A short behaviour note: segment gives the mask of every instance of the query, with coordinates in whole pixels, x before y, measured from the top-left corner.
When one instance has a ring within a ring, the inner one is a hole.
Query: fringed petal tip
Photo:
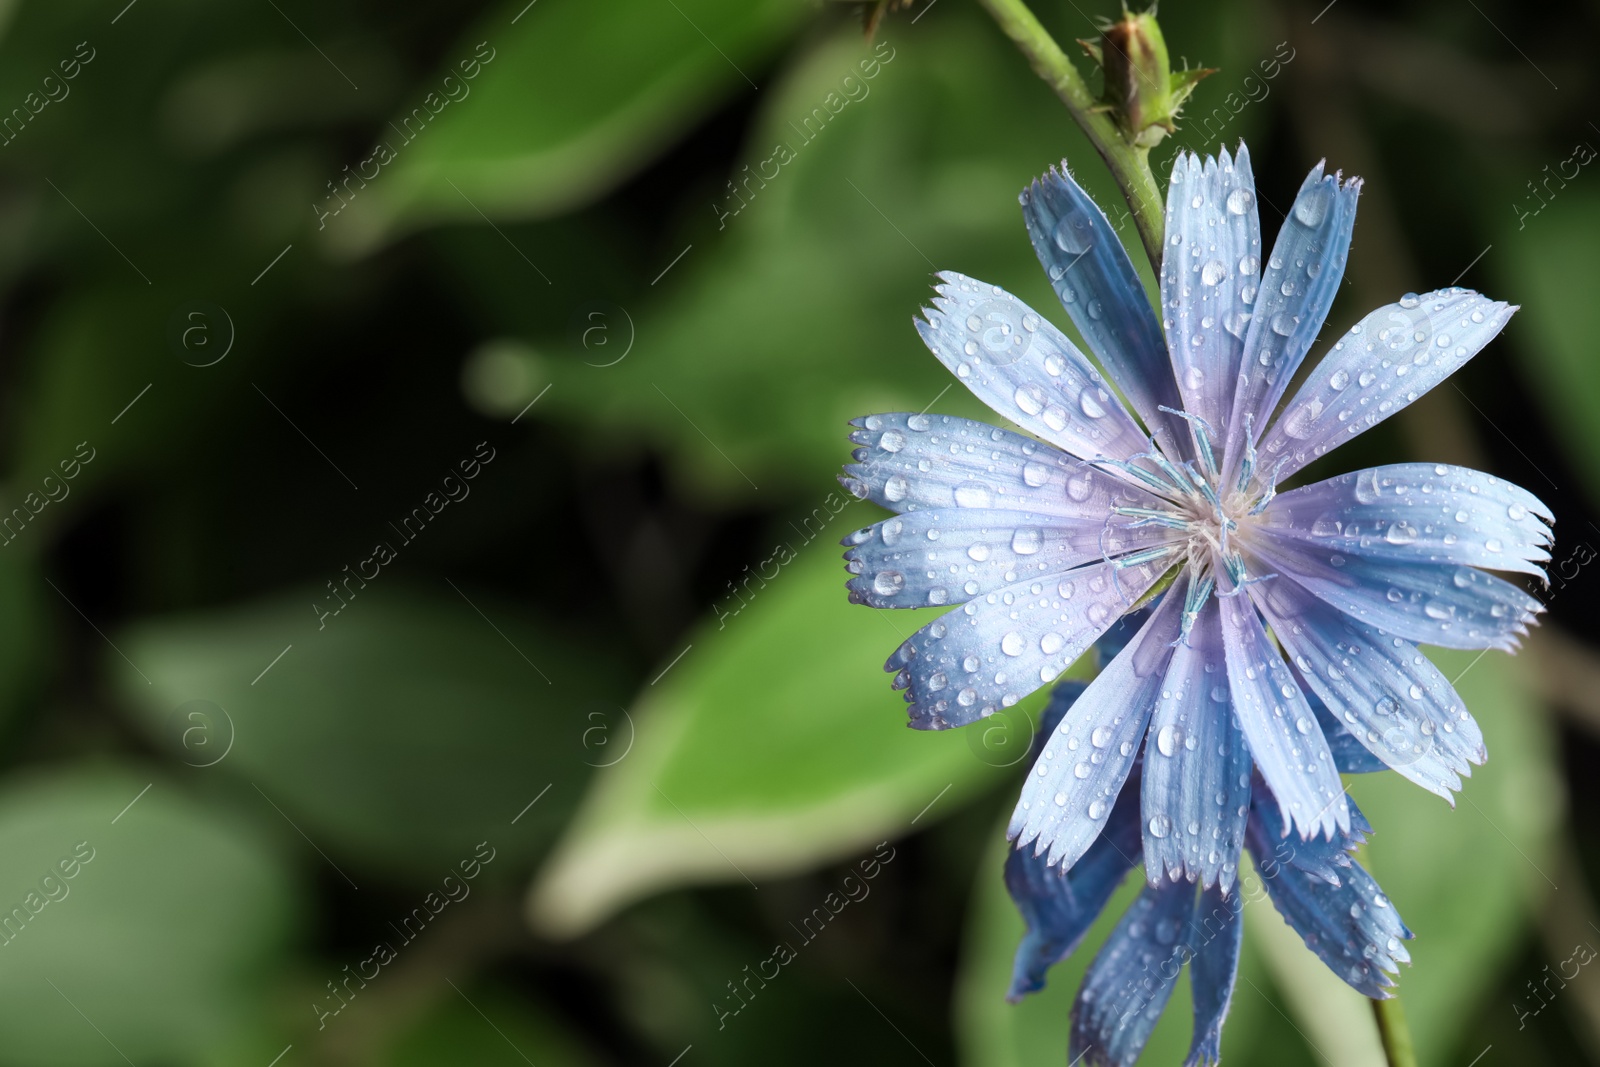
[[[1175,158],[1169,181],[1169,185],[1180,185],[1191,177],[1210,178],[1218,174],[1229,174],[1236,170],[1249,170],[1249,155],[1247,147],[1241,139],[1235,152],[1231,155],[1226,147],[1222,147],[1214,157],[1187,150],[1181,150]],[[1253,179],[1249,184],[1253,190]]]
[[[1214,1032],[1206,1034],[1184,1062],[1183,1067],[1217,1067],[1221,1060],[1220,1047],[1220,1029]]]
[[[1014,1005],[1022,1003],[1028,994],[1036,992],[1044,988],[1045,983],[1041,981],[1036,984],[1030,983],[1019,983],[1014,979],[1012,984],[1008,989],[1005,995],[1006,1003]]]

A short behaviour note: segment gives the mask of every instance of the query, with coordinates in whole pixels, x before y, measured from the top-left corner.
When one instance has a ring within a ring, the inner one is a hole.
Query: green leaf
[[[1032,251],[1016,200],[1022,187],[1081,143],[1067,115],[1000,36],[977,15],[959,9],[918,26],[916,37],[867,46],[852,29],[824,41],[769,93],[759,126],[730,177],[739,183],[737,196],[725,186],[690,206],[690,227],[660,263],[691,243],[689,250],[630,311],[639,349],[622,361],[548,337],[522,377],[527,395],[506,396],[496,407],[515,413],[552,381],[539,416],[573,423],[605,442],[642,438],[668,449],[683,480],[709,493],[728,495],[811,484],[830,476],[846,454],[843,421],[872,411],[932,409],[994,420],[937,362],[921,343],[910,322],[932,295],[930,273],[946,266],[1006,286],[1058,323],[1068,323]],[[1079,171],[1109,206],[1115,194],[1100,168],[1085,161]],[[465,275],[490,272],[485,263],[461,260]],[[483,280],[484,291],[504,289],[504,281]]]
[[[1594,357],[1594,339],[1600,331],[1600,310],[1587,283],[1595,267],[1595,247],[1590,237],[1600,225],[1600,196],[1580,189],[1563,192],[1558,215],[1529,218],[1522,229],[1512,229],[1494,244],[1505,251],[1489,263],[1504,268],[1497,273],[1505,297],[1525,305],[1508,329],[1514,335],[1526,330],[1529,338],[1516,349],[1532,366],[1522,377],[1530,392],[1546,406],[1551,417],[1543,424],[1567,445],[1570,470],[1585,479],[1590,501],[1600,500],[1600,376]]]
[[[325,207],[342,213],[324,221],[331,239],[356,251],[420,226],[456,219],[543,217],[581,207],[601,197],[659,153],[729,94],[750,89],[764,59],[812,10],[805,0],[610,0],[603,21],[581,0],[546,0],[536,6],[512,0],[446,53],[448,64],[376,137],[394,156],[369,183],[349,187],[350,203],[331,197]]]
[[[312,603],[328,599],[315,594],[131,627],[117,643],[152,685],[115,656],[110,659],[121,692],[145,728],[190,763],[247,780],[245,792],[275,820],[268,803],[279,806],[341,870],[364,866],[430,878],[471,853],[473,844],[487,839],[501,857],[485,873],[502,879],[526,871],[575,803],[587,772],[583,742],[587,710],[608,705],[610,668],[602,659],[482,594],[455,595],[369,588],[319,630]],[[176,712],[191,701],[205,701],[223,710],[195,720]],[[536,796],[542,799],[511,825]]]
[[[747,585],[743,609],[731,598],[693,636],[686,652],[640,694],[629,714],[637,732],[631,751],[599,775],[570,831],[536,884],[530,907],[537,924],[557,934],[580,933],[632,900],[673,885],[751,881],[803,871],[904,832],[928,808],[931,822],[995,779],[995,765],[1017,758],[985,751],[982,728],[936,733],[908,730],[904,704],[881,669],[887,655],[935,612],[881,612],[847,603],[841,561],[828,538],[815,545],[799,544],[799,558],[780,569],[764,564],[751,569],[774,577]]]
[[[7,1034],[0,1060],[14,1065],[84,1065],[122,1062],[108,1043],[131,1062],[198,1063],[234,1039],[258,1009],[263,978],[285,946],[295,906],[287,876],[253,830],[235,817],[195,804],[166,780],[141,770],[98,768],[55,771],[11,779],[0,797],[0,855],[7,857],[0,878],[0,905],[9,921],[0,950],[0,1027]]]

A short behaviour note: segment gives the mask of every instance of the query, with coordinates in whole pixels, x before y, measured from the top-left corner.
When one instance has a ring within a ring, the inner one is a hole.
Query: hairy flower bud
[[[1079,41],[1104,72],[1104,86],[1100,107],[1111,113],[1129,143],[1144,148],[1154,147],[1172,129],[1182,105],[1198,82],[1215,70],[1200,69],[1172,72],[1165,40],[1153,14],[1132,14],[1125,11],[1120,19],[1104,28],[1099,42]]]

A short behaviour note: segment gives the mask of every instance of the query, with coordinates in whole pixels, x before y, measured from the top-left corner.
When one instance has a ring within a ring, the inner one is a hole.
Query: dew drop
[[[1011,544],[1013,552],[1019,555],[1032,555],[1041,550],[1043,540],[1042,531],[1036,527],[1021,527],[1014,532]]]

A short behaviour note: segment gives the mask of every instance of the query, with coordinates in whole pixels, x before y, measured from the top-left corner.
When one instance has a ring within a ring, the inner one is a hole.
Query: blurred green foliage
[[[1003,893],[1001,835],[1038,699],[1004,722],[939,735],[911,732],[880,664],[919,619],[848,605],[835,541],[878,517],[835,485],[850,417],[890,409],[986,415],[924,352],[909,325],[939,268],[996,281],[1055,318],[1015,202],[1024,183],[1063,158],[1117,220],[1115,188],[1049,91],[967,0],[897,7],[866,41],[844,7],[791,0],[522,0],[449,6],[116,0],[106,5],[0,4],[0,119],[0,203],[2,512],[23,507],[28,521],[0,537],[0,902],[21,903],[83,841],[94,855],[0,952],[0,1065],[955,1063],[1004,1067],[1063,1062],[1071,994],[1118,906],[1040,995],[1015,1008],[1001,998],[1020,924]],[[1267,227],[1317,157],[1368,178],[1351,266],[1328,336],[1383,299],[1456,281],[1524,306],[1507,334],[1435,398],[1317,470],[1414,456],[1483,465],[1544,495],[1559,515],[1557,562],[1592,536],[1600,380],[1591,351],[1600,176],[1546,171],[1590,143],[1592,11],[1546,13],[1586,32],[1533,35],[1509,5],[1217,2],[1162,11],[1166,41],[1178,59],[1217,68],[1157,157],[1251,141]],[[1350,784],[1377,829],[1367,859],[1418,937],[1402,985],[1426,1064],[1600,1061],[1600,996],[1574,981],[1557,1008],[1515,1027],[1528,982],[1591,922],[1600,858],[1593,719],[1555,661],[1440,655],[1489,737],[1491,757],[1452,809],[1389,775]],[[1225,1048],[1229,1063],[1361,1062],[1365,1006],[1326,976],[1268,908],[1254,909]],[[896,856],[767,986],[744,981],[886,839]],[[1580,658],[1599,639],[1583,564],[1543,595]],[[1184,987],[1145,1060],[1175,1063],[1189,1042]],[[1093,36],[1098,8],[1036,4],[1058,40]],[[460,901],[440,898],[482,842],[496,850]],[[396,959],[364,981],[350,969],[397,940]],[[378,540],[398,549],[376,576],[354,579]],[[459,463],[481,446],[497,456],[468,480]]]

